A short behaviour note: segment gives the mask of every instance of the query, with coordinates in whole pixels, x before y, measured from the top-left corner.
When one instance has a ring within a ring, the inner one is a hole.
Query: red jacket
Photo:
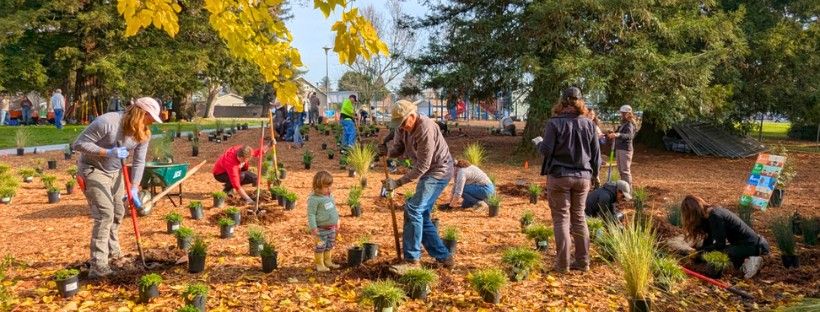
[[[223,155],[219,157],[214,166],[212,172],[215,176],[223,173],[227,173],[232,186],[237,190],[241,187],[240,182],[240,171],[247,171],[250,165],[246,162],[240,169],[240,162],[237,156],[237,152],[244,146],[241,145],[237,145],[228,149]],[[252,151],[252,157],[261,158],[262,152],[259,148]]]

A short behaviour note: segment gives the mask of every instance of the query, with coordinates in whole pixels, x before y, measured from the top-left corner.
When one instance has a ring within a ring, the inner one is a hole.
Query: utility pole
[[[326,109],[330,109],[330,95],[329,86],[330,82],[329,80],[328,59],[328,52],[333,48],[329,47],[323,47],[324,52],[325,50],[326,62],[326,74],[325,78],[326,104]]]

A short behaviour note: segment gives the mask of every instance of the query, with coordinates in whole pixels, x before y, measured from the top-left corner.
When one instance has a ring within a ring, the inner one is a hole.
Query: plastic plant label
[[[378,249],[374,251],[374,258],[377,257],[378,257]]]
[[[540,241],[536,244],[540,247],[544,247],[548,246],[548,242],[546,241]]]
[[[65,285],[65,291],[73,291],[77,289],[78,287],[78,283],[76,282],[72,282]]]
[[[234,228],[232,227],[230,228],[229,228],[228,232],[232,234],[234,233]]]
[[[175,224],[171,226],[172,231],[178,230],[180,227],[180,225],[179,224]]]
[[[264,245],[261,244],[257,245],[257,249],[260,250],[264,249],[263,248],[263,246]]]

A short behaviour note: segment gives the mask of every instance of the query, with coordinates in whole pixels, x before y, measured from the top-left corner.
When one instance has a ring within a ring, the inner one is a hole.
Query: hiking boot
[[[742,265],[741,270],[744,274],[744,279],[749,279],[753,277],[757,274],[760,269],[762,265],[762,257],[758,256],[753,256],[746,259]]]
[[[89,271],[88,275],[89,279],[97,279],[104,278],[113,274],[113,271],[108,267],[100,267],[92,266],[92,267]]]
[[[573,262],[570,266],[569,269],[572,270],[586,272],[588,272],[590,268],[588,264],[584,265],[581,264],[577,262]]]
[[[476,203],[472,208],[478,210],[482,210],[487,209],[489,208],[488,204],[484,201],[480,201]]]
[[[436,260],[437,262],[438,263],[446,268],[450,269],[454,267],[455,265],[454,259],[453,256],[451,256],[445,259],[438,259]]]
[[[128,265],[128,261],[129,259],[120,255],[116,255],[109,258],[109,262],[111,266],[118,267],[124,267]]]

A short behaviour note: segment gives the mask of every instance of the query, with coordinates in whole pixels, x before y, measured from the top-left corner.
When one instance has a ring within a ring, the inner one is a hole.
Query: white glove
[[[533,144],[537,145],[536,146],[540,144],[543,140],[544,139],[540,136],[536,137],[532,139]]]

